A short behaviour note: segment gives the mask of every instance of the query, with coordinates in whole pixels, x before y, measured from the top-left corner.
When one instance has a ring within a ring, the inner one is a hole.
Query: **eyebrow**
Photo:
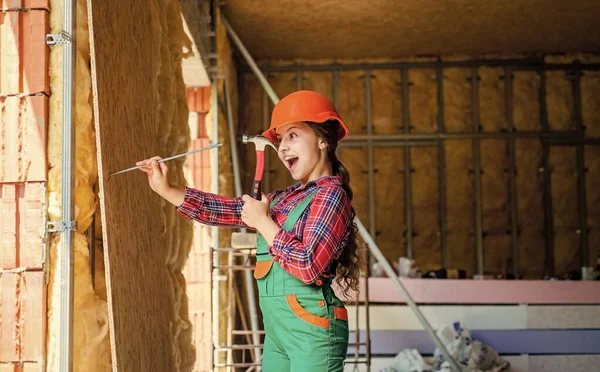
[[[286,131],[286,133],[294,129],[299,129],[298,127],[294,126],[290,128]],[[281,137],[281,134],[276,134],[276,137],[279,138]]]

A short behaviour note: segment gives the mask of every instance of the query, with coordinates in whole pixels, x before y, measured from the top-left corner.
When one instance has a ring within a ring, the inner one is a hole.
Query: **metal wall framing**
[[[473,210],[476,244],[475,274],[484,274],[484,237],[482,205],[482,176],[481,139],[504,139],[507,143],[508,165],[508,177],[507,192],[510,205],[510,237],[512,265],[510,270],[519,278],[519,236],[521,229],[519,223],[517,192],[516,139],[523,138],[539,139],[542,144],[542,163],[539,168],[543,181],[543,194],[546,274],[552,277],[555,273],[554,241],[555,233],[552,211],[551,172],[549,156],[551,146],[575,146],[577,150],[577,184],[578,230],[581,253],[581,266],[588,266],[589,262],[584,145],[600,145],[600,138],[586,138],[581,109],[581,75],[588,70],[600,70],[600,64],[549,64],[540,59],[500,60],[449,62],[333,64],[325,65],[298,64],[282,66],[263,65],[260,69],[267,74],[279,72],[296,72],[296,89],[303,89],[304,71],[329,71],[332,75],[332,101],[337,105],[340,71],[356,70],[364,72],[365,134],[351,134],[339,147],[366,148],[368,184],[368,230],[376,240],[377,225],[375,206],[375,175],[377,171],[374,147],[402,147],[404,152],[403,174],[406,228],[398,230],[405,234],[407,256],[413,257],[412,173],[411,148],[419,146],[436,147],[438,152],[439,228],[441,253],[440,260],[441,268],[448,265],[447,188],[445,143],[449,140],[466,139],[471,141],[473,154],[472,165],[473,188],[474,192]],[[401,70],[403,116],[398,126],[402,132],[395,134],[377,134],[374,130],[372,112],[372,86],[373,72],[384,70]],[[445,68],[461,68],[470,69],[472,115],[470,132],[456,133],[447,133],[444,121],[444,80],[443,73]],[[435,69],[437,77],[437,133],[413,133],[409,108],[410,69]],[[482,132],[479,120],[479,72],[480,67],[499,67],[505,69],[504,82],[507,129],[499,132]],[[515,71],[538,71],[540,78],[539,98],[541,131],[516,132],[513,117],[513,80]],[[546,71],[565,71],[571,77],[574,101],[575,128],[567,131],[553,131],[549,129],[546,98]],[[266,95],[263,100],[263,120],[267,128],[271,109]],[[273,171],[266,165],[265,188],[270,189],[269,173]],[[240,66],[240,73],[250,72],[247,66]]]

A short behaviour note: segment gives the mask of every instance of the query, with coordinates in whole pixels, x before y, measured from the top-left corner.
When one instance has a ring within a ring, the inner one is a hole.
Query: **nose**
[[[285,141],[283,140],[279,142],[278,147],[278,151],[281,152],[287,151],[289,148],[289,147]]]

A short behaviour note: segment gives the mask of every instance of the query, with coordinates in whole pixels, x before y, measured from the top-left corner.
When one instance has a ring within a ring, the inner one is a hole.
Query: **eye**
[[[289,138],[292,139],[297,137],[297,134],[293,132],[291,134],[290,132]]]

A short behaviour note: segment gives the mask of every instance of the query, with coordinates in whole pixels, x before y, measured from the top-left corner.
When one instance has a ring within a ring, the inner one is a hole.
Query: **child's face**
[[[324,142],[305,122],[297,122],[284,125],[276,130],[276,134],[279,142],[278,153],[279,157],[291,174],[294,180],[299,181],[303,184],[309,181],[320,177],[326,161],[326,151],[324,151]]]

